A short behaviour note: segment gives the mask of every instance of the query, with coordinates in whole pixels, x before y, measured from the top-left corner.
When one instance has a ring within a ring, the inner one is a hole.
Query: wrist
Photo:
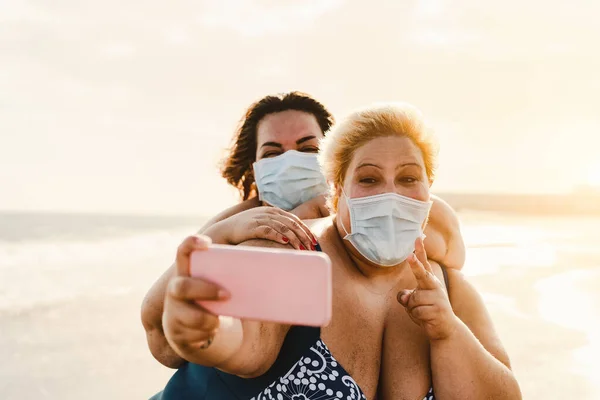
[[[207,229],[203,234],[211,238],[212,242],[216,244],[234,244],[233,231],[229,226],[228,222],[229,218],[228,218],[214,224]]]
[[[443,345],[449,343],[451,343],[461,336],[463,332],[466,327],[462,321],[453,313],[448,322],[447,327],[444,333],[434,338],[430,338],[431,345]]]
[[[229,317],[219,316],[220,325],[213,335],[207,337],[207,341],[192,345],[181,342],[179,343],[172,343],[171,345],[176,353],[185,360],[189,362],[209,367],[219,367],[226,364],[239,350],[242,344],[243,337],[243,333],[241,320]]]

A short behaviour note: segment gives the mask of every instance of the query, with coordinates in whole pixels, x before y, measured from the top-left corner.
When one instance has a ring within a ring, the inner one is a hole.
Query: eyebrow
[[[316,139],[316,136],[312,135],[309,135],[297,140],[296,143],[298,145],[299,145],[307,141],[314,139]]]
[[[421,169],[422,169],[422,166],[419,164],[415,162],[407,162],[409,163],[405,163],[398,166],[396,167],[399,168],[409,166],[415,166]]]
[[[356,169],[357,169],[364,167],[371,166],[380,169],[384,169],[380,166],[372,163],[362,163],[358,165]],[[419,168],[422,168],[420,164],[413,162],[409,162],[400,165],[396,167],[399,168],[400,168],[408,166],[415,166]]]
[[[307,141],[314,139],[316,139],[316,136],[312,135],[308,136],[306,136],[297,140],[295,144],[299,145]],[[282,144],[275,142],[266,142],[261,145],[261,148],[266,146],[282,148]]]
[[[266,142],[261,145],[261,149],[263,147],[271,146],[272,147],[277,147],[281,148],[283,147],[280,143],[274,142]]]
[[[364,167],[371,166],[380,169],[382,169],[383,168],[375,164],[369,163],[362,163],[358,165],[356,169],[362,168]]]

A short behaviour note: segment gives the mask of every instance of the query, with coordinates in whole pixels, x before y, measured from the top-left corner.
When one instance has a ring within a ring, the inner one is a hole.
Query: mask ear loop
[[[348,210],[351,219],[350,211],[350,207],[349,198],[346,194],[342,186],[342,193],[347,204]],[[340,218],[340,223],[342,227],[346,234],[346,237],[350,235],[350,234],[345,227],[342,218]]]

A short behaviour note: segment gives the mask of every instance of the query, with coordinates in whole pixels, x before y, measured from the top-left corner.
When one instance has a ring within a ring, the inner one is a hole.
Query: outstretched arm
[[[217,316],[207,312],[197,304],[195,300],[207,300],[218,301],[227,299],[229,295],[226,290],[207,281],[189,276],[189,256],[195,251],[207,251],[210,240],[206,237],[193,236],[186,239],[178,249],[177,258],[177,274],[170,280],[165,300],[165,308],[163,316],[163,323],[166,339],[173,350],[184,360],[205,366],[216,367],[225,372],[247,378],[260,376],[270,368],[276,359],[288,330],[288,325],[267,322],[249,321],[236,318]],[[267,246],[274,247],[279,245],[270,241],[253,240],[242,243],[246,246]]]
[[[141,318],[143,326],[146,332],[147,341],[150,350],[155,359],[164,365],[171,368],[177,368],[182,365],[185,361],[174,351],[166,340],[163,329],[162,323],[165,295],[169,280],[176,275],[176,267],[173,263],[158,279],[153,285],[147,293],[143,301],[141,309]],[[201,234],[215,224],[231,216],[241,212],[258,206],[260,203],[257,198],[253,198],[234,206],[222,212],[207,222],[197,233]]]
[[[314,237],[298,217],[274,207],[255,207],[251,209],[238,208],[239,212],[222,220],[212,219],[212,225],[206,225],[202,232],[216,243],[237,245],[251,239],[265,239],[284,246],[289,245],[296,249],[306,250],[314,247],[316,242]],[[173,265],[154,285],[146,297],[142,310],[142,320],[147,333],[148,343],[152,353],[158,361],[167,366],[175,368],[181,365],[183,361],[171,347],[165,338],[162,323],[165,293],[168,282],[175,274],[175,269]],[[220,216],[225,217],[227,213]]]

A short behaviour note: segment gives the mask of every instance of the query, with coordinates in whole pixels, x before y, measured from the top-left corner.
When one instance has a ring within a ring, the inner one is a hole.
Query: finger
[[[211,239],[206,236],[198,236],[194,235],[186,238],[180,245],[177,250],[176,260],[177,270],[178,275],[183,276],[189,276],[189,272],[190,256],[193,251],[200,250],[205,250],[209,247],[211,243]]]
[[[302,247],[299,248],[302,250],[314,250],[314,244],[315,240],[312,234],[308,228],[301,221],[294,219],[292,214],[281,216],[281,221],[293,231],[297,238],[300,240]]]
[[[218,330],[205,331],[187,327],[179,324],[179,320],[171,326],[173,327],[169,327],[168,332],[164,332],[169,335],[169,337],[177,342],[181,347],[182,345],[186,346],[190,344],[204,341],[214,335]]]
[[[204,333],[208,335],[218,328],[219,324],[219,317],[203,310],[200,306],[194,303],[188,303],[182,301],[172,304],[178,308],[172,318],[178,331],[182,329],[196,331]],[[200,334],[197,340],[201,340]]]
[[[256,226],[252,229],[252,233],[255,238],[259,238],[269,240],[283,244],[290,244],[299,243],[299,239],[293,237],[291,242],[290,239],[291,234],[289,232],[285,234],[280,233],[278,229],[280,227],[272,220],[268,219],[256,219]]]
[[[431,321],[436,319],[438,315],[437,307],[433,305],[422,305],[410,310],[410,315],[415,319],[426,322]]]
[[[168,286],[167,292],[171,297],[185,301],[200,300],[211,300],[215,301],[228,299],[230,295],[228,291],[212,283],[200,279],[181,276],[176,276],[171,279]]]
[[[303,249],[299,246],[304,245],[304,243],[300,238],[296,232],[290,228],[290,226],[283,222],[277,219],[271,219],[269,222],[271,223],[273,228],[279,236],[288,240],[288,241],[294,248],[299,249]],[[284,217],[278,216],[277,218],[282,218]]]
[[[257,220],[257,225],[254,229],[254,235],[257,237],[277,241],[279,242],[278,238],[281,237],[281,242],[285,244],[290,244],[295,249],[301,250],[305,249],[300,239],[293,230],[286,225],[273,218],[268,219],[263,219]],[[279,232],[278,230],[284,231],[284,233]],[[276,218],[282,218],[284,217],[278,216]]]
[[[406,290],[401,290],[397,295],[397,301],[406,308],[408,306],[408,302],[410,297],[413,292],[413,290],[408,290],[404,289]]]
[[[408,258],[409,264],[414,275],[417,281],[418,288],[423,289],[434,289],[436,286],[433,280],[433,274],[429,273],[424,267],[422,263],[418,260],[414,254],[411,254]]]
[[[303,221],[293,213],[286,212],[280,209],[275,209],[278,214],[290,219],[295,223],[294,225],[296,229],[298,229],[302,232],[308,237],[309,241],[307,248],[311,248],[311,245],[316,246],[318,242],[316,238],[309,228],[305,225]]]
[[[432,290],[415,290],[408,299],[407,308],[412,311],[414,308],[425,305],[434,305],[438,299],[439,294]]]
[[[302,227],[294,220],[283,214],[273,213],[267,219],[261,220],[262,226],[266,225],[280,232],[285,237],[289,239],[289,243],[296,249],[301,250],[306,250],[312,248],[312,241]]]
[[[415,244],[415,254],[417,258],[422,264],[428,272],[433,273],[432,267],[431,266],[428,261],[427,256],[424,245],[423,239],[424,238],[420,237],[416,239]]]

